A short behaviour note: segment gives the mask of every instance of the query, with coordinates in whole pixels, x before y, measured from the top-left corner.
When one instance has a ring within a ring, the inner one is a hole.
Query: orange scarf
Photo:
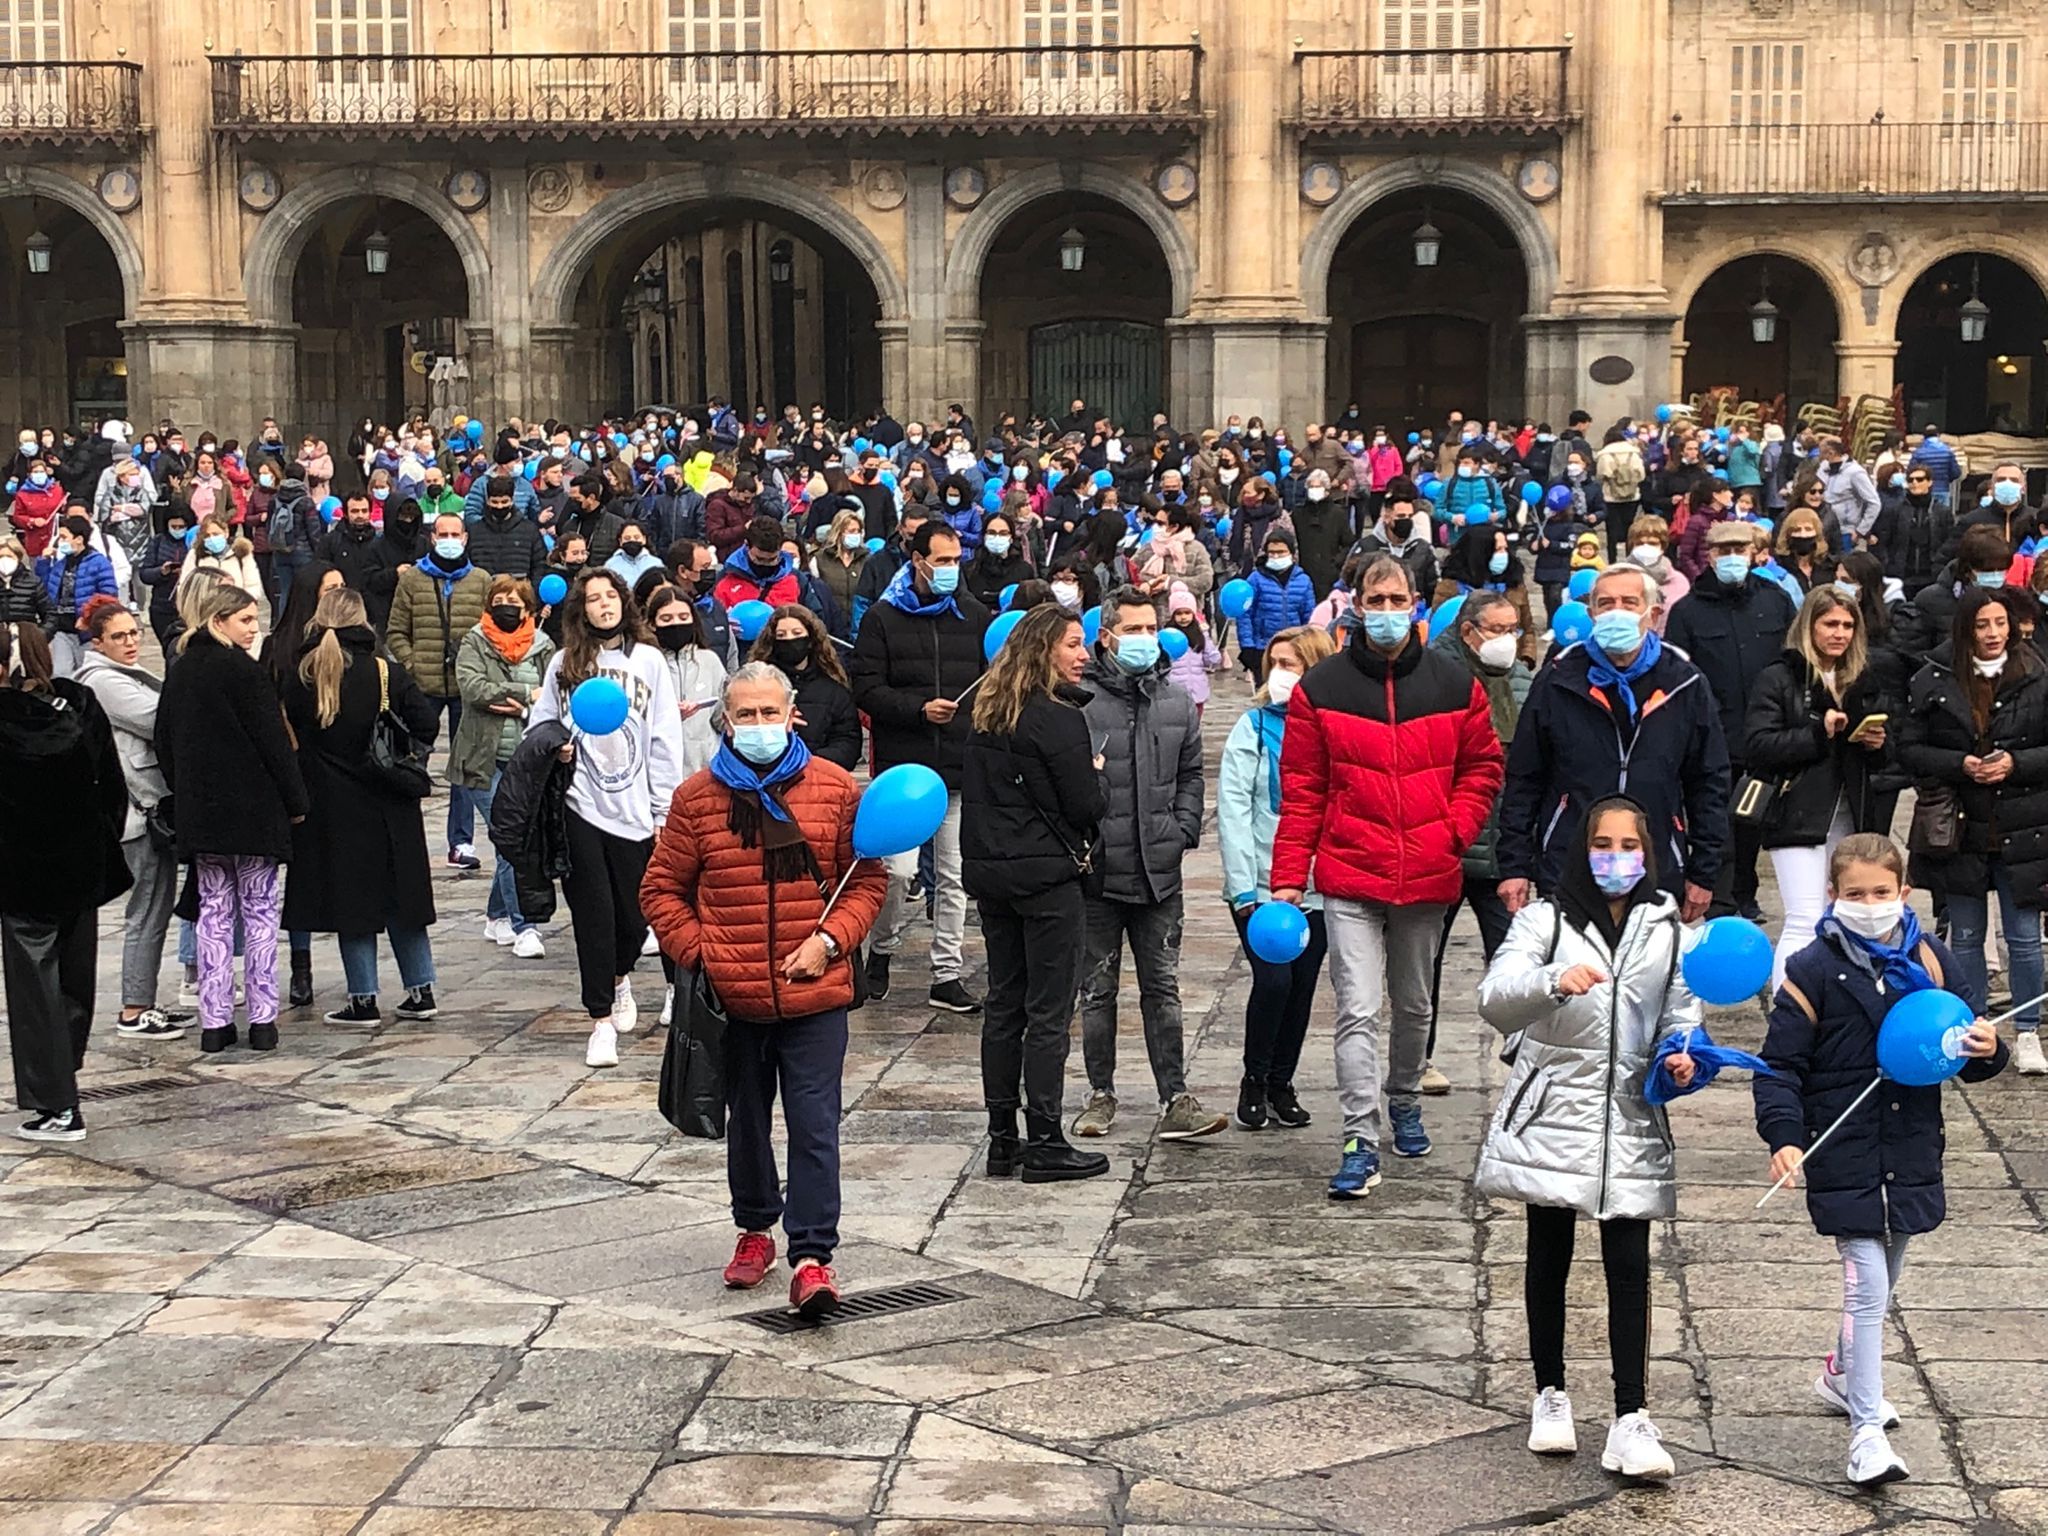
[[[508,665],[517,665],[525,660],[533,645],[536,625],[532,615],[528,614],[518,628],[508,633],[500,630],[488,617],[479,625],[489,642]]]

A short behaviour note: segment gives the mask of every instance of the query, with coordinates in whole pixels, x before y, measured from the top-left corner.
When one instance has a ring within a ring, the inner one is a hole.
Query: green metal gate
[[[1034,410],[1056,417],[1064,415],[1077,397],[1124,429],[1145,431],[1154,412],[1165,409],[1161,327],[1156,325],[1118,321],[1069,321],[1036,326],[1030,332],[1031,403]]]

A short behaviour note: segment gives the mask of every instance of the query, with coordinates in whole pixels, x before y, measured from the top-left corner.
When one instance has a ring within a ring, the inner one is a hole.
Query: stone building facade
[[[22,0],[0,41],[0,327],[20,365],[0,378],[0,413],[31,421],[118,411],[245,432],[264,414],[328,435],[408,406],[571,417],[659,400],[823,401],[837,414],[885,401],[900,414],[1064,408],[1073,395],[1187,423],[1258,413],[1298,422],[1356,402],[1390,424],[1463,410],[1556,417],[1575,404],[1604,417],[1715,384],[1798,403],[1896,391],[1909,414],[2039,431],[2048,412],[2047,0],[953,0],[637,0],[569,8],[528,0]],[[1981,341],[1962,340],[1971,293],[1989,312]]]

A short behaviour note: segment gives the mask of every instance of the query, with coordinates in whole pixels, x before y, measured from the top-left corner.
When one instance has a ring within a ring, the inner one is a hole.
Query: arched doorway
[[[1521,245],[1504,221],[1480,199],[1456,190],[1409,186],[1367,207],[1346,229],[1330,264],[1326,300],[1331,322],[1327,350],[1326,395],[1331,402],[1356,400],[1367,419],[1399,430],[1442,422],[1453,408],[1475,418],[1516,417],[1524,410],[1525,354],[1521,320],[1530,307],[1530,283]]]
[[[980,272],[979,312],[984,323],[980,377],[982,405],[991,423],[1003,412],[1063,416],[1077,397],[1124,428],[1143,431],[1168,402],[1165,322],[1173,311],[1174,280],[1155,232],[1117,202],[1099,193],[1078,192],[1033,201],[1014,214],[997,234]]]
[[[1824,279],[1802,262],[1779,255],[1742,256],[1716,270],[1699,286],[1685,312],[1683,389],[1687,397],[1714,389],[1735,388],[1742,399],[1759,401],[1772,419],[1795,421],[1802,406],[1813,402],[1833,407],[1839,399],[1836,342],[1841,332],[1837,307]]]
[[[452,374],[449,360],[463,357],[461,325],[470,312],[468,278],[458,250],[432,218],[409,204],[358,197],[329,205],[306,238],[291,273],[291,313],[299,328],[296,391],[300,422],[338,447],[360,416],[396,423],[417,409],[441,424],[470,399],[465,372]]]
[[[94,424],[112,417],[132,419],[133,400],[126,344],[120,325],[125,316],[124,280],[116,255],[101,232],[73,209],[50,200],[19,197],[0,202],[0,249],[8,254],[0,266],[0,350],[13,361],[0,375],[0,414],[20,425]]]
[[[1916,429],[1932,421],[1951,433],[2007,432],[2037,434],[2048,428],[2048,359],[2042,348],[2048,333],[2048,300],[2032,277],[2013,261],[1998,255],[1963,252],[1938,260],[1910,286],[1898,314],[1896,375],[1908,423]],[[1966,309],[1974,297],[1981,309]]]

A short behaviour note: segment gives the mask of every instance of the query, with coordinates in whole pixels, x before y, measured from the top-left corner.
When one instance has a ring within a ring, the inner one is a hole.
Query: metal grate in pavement
[[[82,1102],[98,1102],[130,1098],[156,1092],[178,1089],[197,1085],[200,1080],[184,1077],[162,1076],[80,1089],[78,1096]]]
[[[933,1283],[918,1282],[845,1297],[835,1311],[816,1321],[808,1321],[786,1307],[742,1315],[738,1320],[777,1334],[789,1334],[822,1326],[841,1327],[871,1319],[970,1299],[967,1295]]]

